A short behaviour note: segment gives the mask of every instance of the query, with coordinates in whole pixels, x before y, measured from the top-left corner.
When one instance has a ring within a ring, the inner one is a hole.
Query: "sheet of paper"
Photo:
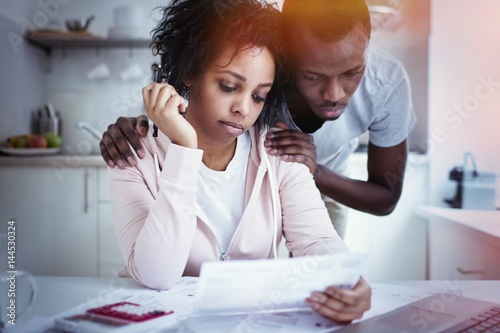
[[[350,288],[358,281],[367,260],[367,254],[341,253],[339,254],[320,255],[270,260],[244,260],[217,262],[208,262],[203,264],[200,275],[193,313],[198,314],[263,312],[270,311],[285,311],[309,309],[304,300],[314,291],[321,291],[332,285]]]
[[[424,290],[402,286],[394,285],[387,283],[370,283],[372,291],[371,309],[365,313],[362,319],[363,320],[395,310],[397,308],[431,295],[434,293],[428,289]]]
[[[161,333],[193,333],[197,332],[212,333],[226,332],[231,333],[244,332],[261,333],[274,332],[292,333],[307,332],[319,332],[317,333],[330,332],[336,328],[340,328],[341,326],[331,321],[326,319],[311,311],[295,311],[293,312],[272,312],[243,314],[191,316],[177,325]]]
[[[202,331],[208,333],[215,332],[285,332],[289,333],[298,332],[315,332],[319,333],[332,332],[343,327],[343,325],[338,324],[320,316],[312,311],[292,311],[290,312],[256,312],[245,314],[207,315],[199,315],[191,316],[163,333],[169,333],[173,332],[182,333],[189,333]],[[372,287],[372,305],[370,310],[366,312],[362,319],[353,321],[356,322],[389,312],[399,307],[428,296],[432,294],[432,291],[424,290],[401,286],[381,283],[369,283]]]

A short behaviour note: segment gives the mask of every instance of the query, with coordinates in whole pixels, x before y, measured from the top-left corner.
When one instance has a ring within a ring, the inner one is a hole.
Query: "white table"
[[[106,297],[109,293],[123,289],[130,290],[136,290],[144,288],[131,279],[113,278],[68,277],[36,276],[39,293],[37,302],[25,318],[21,318],[16,321],[17,327],[37,316],[51,317],[72,308],[96,298]],[[389,281],[371,282],[372,286],[383,284],[389,284],[397,286],[409,287],[419,291],[442,292],[456,292],[458,289],[462,295],[494,302],[500,302],[500,281],[456,281]]]

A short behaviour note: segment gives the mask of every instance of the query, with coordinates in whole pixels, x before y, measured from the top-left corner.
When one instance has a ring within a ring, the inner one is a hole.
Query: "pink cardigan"
[[[215,236],[204,219],[204,215],[196,203],[198,177],[203,151],[174,145],[162,132],[154,139],[150,132],[142,141],[146,156],[133,167],[128,167],[124,170],[109,167],[109,174],[113,220],[118,241],[129,274],[140,283],[150,288],[167,289],[174,285],[181,276],[198,276],[203,262],[217,260],[273,258],[273,236],[277,245],[285,237],[288,250],[295,256],[330,253],[349,250],[334,230],[319,192],[307,167],[303,164],[286,162],[268,155],[263,145],[263,135],[259,139],[254,127],[250,131],[252,142],[245,193],[245,211],[225,254],[220,252]],[[270,174],[278,190],[273,199]],[[273,224],[274,211],[280,212],[281,220]],[[261,159],[264,153],[269,157]]]

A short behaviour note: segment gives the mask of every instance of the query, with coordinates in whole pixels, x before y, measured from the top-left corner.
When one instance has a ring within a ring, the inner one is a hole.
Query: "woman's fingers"
[[[170,85],[163,83],[153,83],[143,88],[143,96],[147,114],[149,118],[153,121],[160,131],[167,135],[173,143],[184,146],[193,148],[197,148],[197,136],[196,132],[189,122],[184,117],[187,109],[185,99],[177,93],[177,91]]]
[[[163,112],[165,112],[169,110],[177,110],[177,113],[174,113],[174,116],[178,114],[183,116],[186,112],[186,103],[184,98],[177,94],[173,94],[168,100],[165,105]]]
[[[152,95],[151,97],[151,92],[154,86],[154,83],[151,83],[143,88],[142,91],[143,99],[146,110],[150,109],[151,101]]]
[[[369,310],[371,306],[371,290],[367,282],[361,278],[352,290],[338,288],[336,287],[329,287],[323,292],[313,292],[310,297],[306,299],[306,303],[310,305],[317,313],[329,319],[342,322],[351,321],[362,317],[365,311]]]
[[[143,97],[145,106],[149,117],[155,122],[161,118],[167,116],[166,113],[174,111],[185,113],[186,109],[185,101],[171,85],[160,83],[153,83],[143,88]]]

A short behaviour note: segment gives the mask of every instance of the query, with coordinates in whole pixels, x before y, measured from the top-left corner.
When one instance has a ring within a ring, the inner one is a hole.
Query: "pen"
[[[162,81],[162,68],[160,64],[154,67],[155,69],[156,67],[156,75],[155,82],[157,83],[161,83]],[[153,125],[153,137],[157,137],[158,135],[158,129],[156,125]]]

